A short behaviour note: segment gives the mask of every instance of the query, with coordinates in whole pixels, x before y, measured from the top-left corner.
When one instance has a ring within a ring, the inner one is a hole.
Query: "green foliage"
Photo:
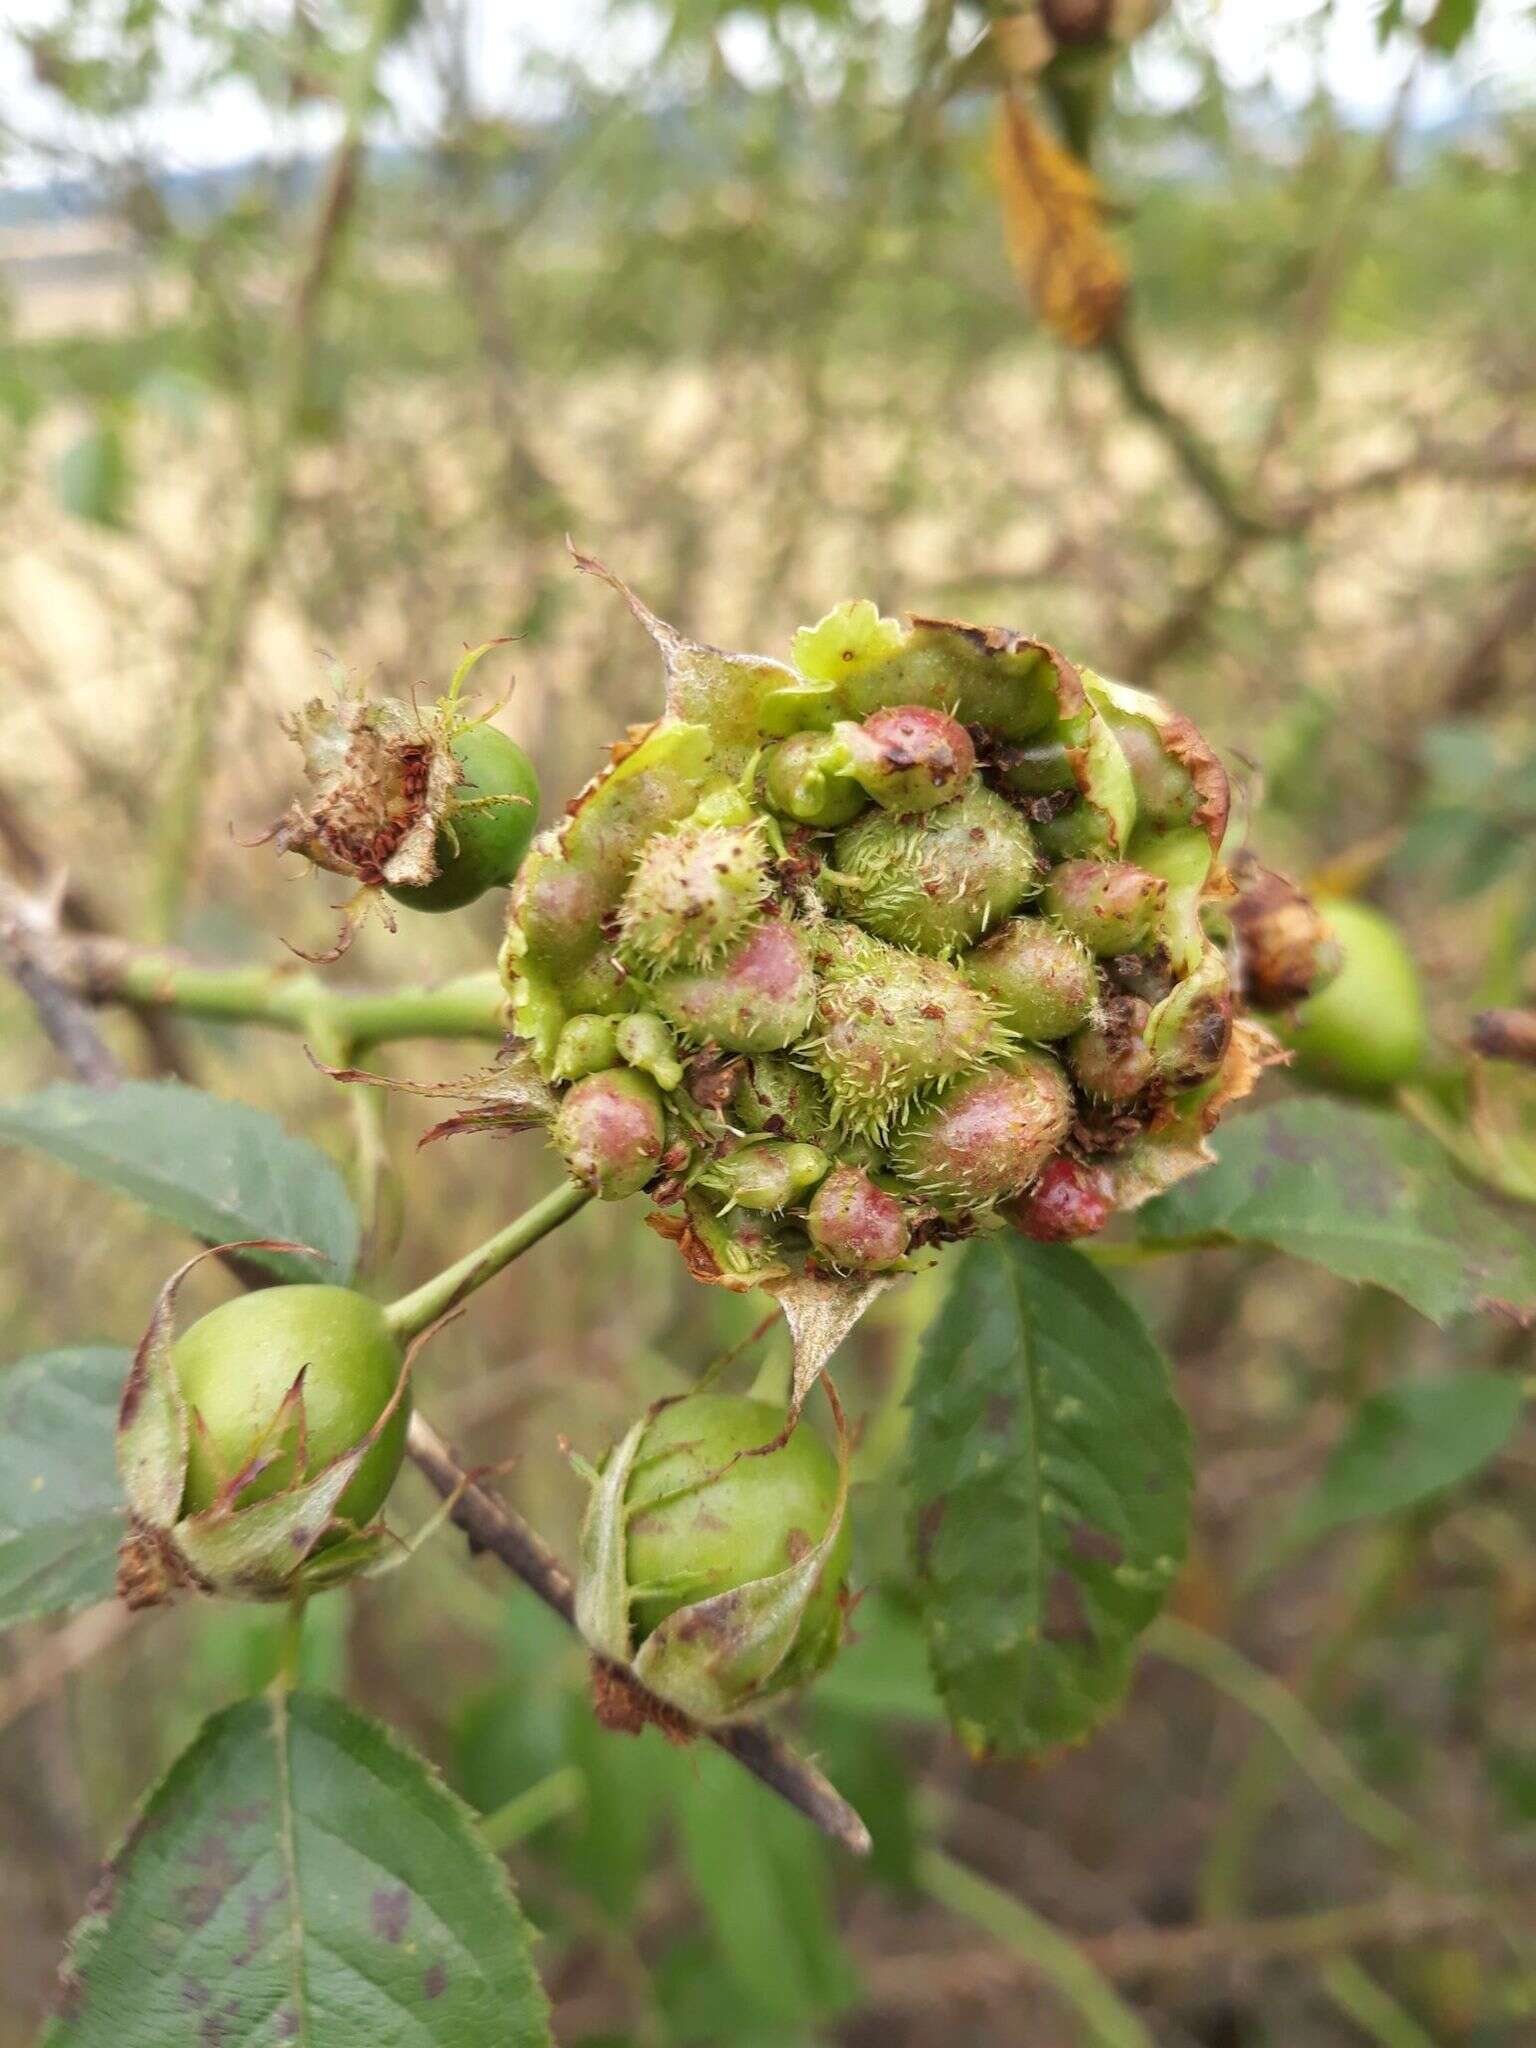
[[[912,1399],[911,1536],[935,1675],[960,1736],[975,1755],[1026,1755],[1082,1737],[1115,1706],[1128,1680],[1137,1636],[1157,1614],[1185,1554],[1191,1483],[1188,1433],[1171,1389],[1166,1361],[1131,1306],[1077,1253],[1015,1242],[967,1246],[956,1263],[950,1306],[926,1334]]]
[[[1262,1244],[1315,1263],[1343,1278],[1387,1288],[1439,1324],[1470,1311],[1507,1304],[1517,1315],[1536,1311],[1536,1251],[1529,1230],[1461,1180],[1433,1138],[1389,1111],[1301,1098],[1248,1114],[1222,1131],[1214,1141],[1218,1164],[1143,1208],[1138,1221],[1143,1242],[1165,1248],[1203,1244]]]
[[[719,1754],[709,1753],[681,1778],[676,1809],[684,1866],[739,1996],[746,2000],[752,2018],[785,2031],[831,2017],[853,2000],[857,1987],[830,1921],[828,1857],[822,1844],[807,1839],[795,1818]]]
[[[114,420],[100,419],[92,423],[60,456],[55,471],[55,488],[62,507],[75,518],[106,527],[121,527],[126,523],[131,483],[129,460],[122,430]]]
[[[252,1251],[250,1258],[285,1280],[347,1280],[355,1265],[359,1233],[355,1214],[340,1173],[315,1147],[286,1133],[273,1117],[246,1105],[223,1100],[176,1082],[125,1082],[107,1092],[63,1083],[0,1105],[0,1138],[36,1150],[137,1201],[152,1213],[213,1244],[266,1237],[313,1247],[316,1258],[285,1252]]]
[[[1505,1447],[1520,1420],[1524,1396],[1519,1382],[1511,1376],[1469,1370],[1448,1377],[1409,1383],[1373,1394],[1358,1407],[1315,1486],[1298,1503],[1287,1537],[1294,1544],[1308,1543],[1347,1523],[1385,1518],[1443,1493],[1476,1474]]]
[[[67,1611],[108,1597],[112,1591],[116,1551],[124,1531],[125,1513],[114,1453],[114,1427],[130,1354],[104,1345],[36,1355],[0,1372],[0,1628],[40,1615]]]
[[[375,2048],[386,2039],[402,2048],[544,2048],[551,2038],[522,1919],[504,1872],[477,1839],[470,1815],[414,1754],[373,1724],[323,1695],[278,1693],[217,1714],[152,1795],[111,1868],[111,1881],[76,1932],[64,1974],[62,2015],[43,2036],[47,2048],[206,2048],[210,2038],[291,2040],[334,2048]]]

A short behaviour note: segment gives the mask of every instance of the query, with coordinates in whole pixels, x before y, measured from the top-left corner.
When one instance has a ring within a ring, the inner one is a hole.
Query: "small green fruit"
[[[1320,904],[1327,927],[1342,950],[1342,963],[1334,979],[1300,1006],[1293,1023],[1280,1022],[1280,1035],[1296,1054],[1296,1071],[1326,1085],[1364,1092],[1389,1089],[1411,1080],[1421,1069],[1429,1046],[1423,991],[1417,968],[1397,927],[1372,906],[1339,898]]]
[[[777,1214],[799,1201],[827,1175],[832,1163],[828,1153],[809,1143],[771,1141],[758,1144],[745,1144],[713,1165],[707,1178],[736,1206],[755,1212]]]
[[[1147,939],[1167,900],[1166,881],[1128,862],[1076,859],[1062,862],[1049,873],[1042,897],[1043,910],[1100,957],[1113,956],[1133,950]]]
[[[320,1285],[285,1285],[238,1296],[195,1322],[172,1346],[170,1362],[193,1416],[182,1511],[189,1516],[211,1508],[222,1490],[259,1452],[272,1460],[239,1495],[239,1506],[270,1497],[315,1473],[364,1439],[388,1406],[399,1381],[403,1357],[380,1306],[348,1288]],[[337,1504],[336,1516],[361,1528],[377,1516],[401,1466],[411,1399],[407,1389]],[[274,1444],[267,1433],[302,1371],[305,1465],[297,1468],[298,1424]]]
[[[778,1438],[784,1423],[782,1409],[750,1398],[702,1392],[667,1405],[653,1417],[641,1446],[625,1497],[628,1516],[627,1575],[632,1594],[631,1615],[637,1645],[676,1610],[783,1571],[826,1535],[837,1507],[838,1465],[828,1445],[804,1419],[780,1448],[763,1456],[742,1455]],[[841,1592],[848,1565],[851,1532],[845,1518],[821,1578],[803,1614],[793,1647],[774,1678],[775,1689],[807,1680],[832,1657],[842,1634]]]
[[[618,1063],[619,1056],[615,1032],[615,1020],[609,1016],[591,1013],[578,1013],[568,1019],[560,1031],[551,1065],[551,1078],[560,1082],[571,1082],[608,1069]]]
[[[1038,859],[1029,825],[1005,799],[975,781],[956,800],[914,816],[877,811],[841,831],[835,842],[830,885],[844,914],[867,930],[896,945],[937,956],[955,953],[976,942],[991,926],[1017,909],[1038,887]]]
[[[906,814],[936,808],[960,796],[975,768],[975,747],[964,727],[944,711],[914,704],[881,708],[859,723],[844,721],[834,726],[834,735],[846,748],[848,764],[845,772],[885,810]]]
[[[1022,917],[1009,920],[982,944],[960,958],[956,965],[968,981],[995,999],[1005,1024],[1025,1040],[1047,1043],[1068,1036],[1085,1022],[1097,997],[1097,981],[1092,957],[1082,942],[1040,918]]]
[[[947,1087],[897,1135],[890,1148],[896,1172],[945,1215],[983,1210],[1026,1189],[1069,1133],[1075,1112],[1071,1088],[1058,1063],[1048,1053],[1023,1051],[1006,1066],[965,1077]]]
[[[769,749],[760,768],[763,796],[776,812],[798,823],[819,829],[834,829],[851,821],[868,807],[865,791],[842,773],[847,761],[847,748],[830,733],[808,732],[796,735]]]
[[[845,1274],[862,1275],[888,1271],[899,1263],[909,1247],[910,1232],[905,1205],[875,1184],[865,1172],[851,1165],[838,1165],[823,1181],[811,1200],[805,1225],[813,1246],[826,1264]]]
[[[660,1094],[650,1076],[629,1068],[617,1068],[578,1080],[564,1095],[551,1127],[551,1138],[574,1179],[600,1199],[619,1200],[642,1189],[657,1174],[665,1140],[665,1122]]]
[[[465,778],[455,788],[446,821],[438,829],[434,853],[440,871],[432,882],[409,886],[387,886],[387,893],[404,907],[436,914],[462,908],[489,889],[512,883],[537,828],[539,793],[536,774],[522,749],[506,735],[486,724],[471,724],[455,734],[448,745]]]

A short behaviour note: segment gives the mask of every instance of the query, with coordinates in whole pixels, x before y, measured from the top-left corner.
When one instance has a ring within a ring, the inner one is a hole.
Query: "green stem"
[[[544,1237],[572,1217],[593,1198],[574,1182],[566,1182],[471,1252],[386,1308],[385,1315],[390,1329],[399,1340],[409,1342]]]
[[[1013,1896],[939,1849],[931,1847],[919,1852],[915,1874],[919,1887],[938,1903],[969,1921],[1024,1960],[1074,2008],[1084,2024],[1085,2038],[1101,2048],[1154,2048],[1147,2029],[1074,1942]]]
[[[285,1693],[295,1689],[300,1681],[303,1637],[308,1597],[303,1591],[296,1591],[290,1597],[285,1616],[276,1681],[279,1690]]]
[[[189,964],[168,953],[119,951],[115,946],[91,953],[83,965],[88,992],[97,999],[110,998],[143,1010],[163,1010],[203,1021],[259,1025],[300,1034],[312,1033],[322,1018],[332,1034],[360,1051],[389,1040],[462,1038],[501,1041],[507,1030],[505,991],[494,971],[463,977],[436,988],[412,988],[376,993],[331,988],[308,972],[277,972],[264,968],[215,968]]]
[[[579,1767],[572,1765],[555,1770],[483,1818],[480,1829],[489,1848],[501,1854],[538,1829],[579,1809],[587,1795],[586,1777]]]
[[[1436,2048],[1433,2039],[1353,1958],[1344,1954],[1328,1960],[1319,1971],[1319,1979],[1326,1994],[1360,2029],[1384,2048]]]

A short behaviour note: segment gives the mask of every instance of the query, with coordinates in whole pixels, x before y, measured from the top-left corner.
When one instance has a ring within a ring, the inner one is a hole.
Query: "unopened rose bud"
[[[966,729],[947,713],[922,705],[901,705],[875,711],[860,723],[841,721],[833,731],[846,750],[848,775],[885,810],[901,813],[927,811],[959,798],[975,767],[975,748]]]
[[[1071,1087],[1057,1062],[1045,1052],[1021,1052],[1003,1067],[964,1077],[943,1090],[930,1105],[915,1113],[891,1144],[892,1160],[901,1178],[944,1213],[981,1211],[1027,1187],[1068,1134],[1074,1115]]]
[[[994,998],[1004,1023],[1026,1041],[1048,1042],[1067,1037],[1086,1021],[1098,994],[1093,958],[1081,941],[1039,917],[1019,917],[1008,920],[982,944],[961,957],[957,964],[967,980]]]
[[[911,1238],[906,1208],[898,1199],[877,1186],[862,1169],[841,1164],[824,1179],[813,1197],[807,1215],[807,1228],[813,1247],[828,1265],[851,1276],[887,1272],[905,1256]]]
[[[1044,911],[1101,957],[1132,951],[1148,937],[1166,899],[1166,883],[1129,862],[1066,860],[1050,871],[1041,897]]]
[[[579,1080],[564,1094],[551,1129],[552,1140],[575,1180],[601,1199],[620,1199],[641,1190],[657,1173],[664,1148],[665,1125],[660,1094],[649,1076],[628,1068],[617,1068]]]

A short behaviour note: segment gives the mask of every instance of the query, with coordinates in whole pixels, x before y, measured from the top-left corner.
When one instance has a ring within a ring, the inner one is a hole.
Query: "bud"
[[[1115,1209],[1111,1179],[1106,1170],[1063,1155],[1050,1161],[1030,1191],[1003,1205],[1001,1214],[1021,1234],[1039,1242],[1067,1242],[1097,1233],[1107,1222]]]
[[[576,1607],[578,1628],[598,1655],[629,1666],[652,1694],[707,1726],[738,1718],[810,1680],[835,1656],[843,1633],[849,1536],[846,1519],[847,1455],[840,1411],[838,1456],[802,1419],[786,1437],[782,1411],[767,1403],[715,1392],[657,1404],[612,1448],[593,1484],[582,1529]]]
[[[1041,905],[1051,917],[1101,957],[1135,950],[1149,935],[1166,899],[1166,883],[1129,862],[1074,860],[1063,861],[1050,872],[1045,884]]]
[[[901,813],[925,811],[950,802],[961,794],[975,768],[975,748],[965,728],[943,711],[920,705],[901,705],[877,710],[858,724],[846,720],[834,726],[834,736],[846,748],[846,773],[885,810]]]
[[[739,1052],[771,1052],[793,1044],[808,1029],[816,1000],[809,949],[799,927],[784,919],[764,919],[714,968],[668,974],[655,981],[650,992],[655,1006],[683,1037],[697,1044],[714,1044]]]
[[[818,935],[819,984],[814,1035],[802,1043],[801,1054],[823,1081],[839,1127],[880,1140],[919,1095],[982,1064],[1009,1044],[990,998],[972,987],[948,963],[901,950],[845,924],[828,923]]]
[[[550,1134],[573,1179],[601,1199],[620,1199],[642,1189],[657,1173],[666,1138],[662,1103],[655,1083],[646,1075],[628,1068],[616,1068],[580,1079],[563,1095]]]
[[[551,1079],[558,1082],[572,1082],[615,1066],[619,1060],[614,1017],[591,1013],[578,1013],[567,1021],[560,1033],[551,1067]]]
[[[900,1176],[944,1213],[983,1211],[1026,1188],[1066,1137],[1075,1116],[1071,1088],[1057,1061],[1043,1051],[1016,1053],[1007,1066],[965,1077],[945,1088],[929,1106],[916,1112],[891,1145],[893,1163]]]
[[[677,1057],[674,1037],[666,1022],[653,1011],[636,1011],[620,1017],[613,1026],[613,1041],[617,1055],[626,1065],[649,1074],[661,1090],[669,1092],[677,1088],[683,1080],[683,1068]]]
[[[726,1197],[727,1202],[755,1212],[781,1213],[816,1187],[827,1175],[833,1162],[826,1152],[808,1143],[771,1141],[744,1145],[714,1163],[707,1176],[712,1186]]]
[[[1066,792],[1077,793],[1077,783],[1069,751],[1064,741],[1053,738],[1027,745],[1002,746],[995,751],[994,768],[998,782],[1005,790],[1026,798],[1057,795]]]
[[[1038,859],[1029,824],[1002,798],[975,779],[960,797],[936,810],[910,816],[877,811],[839,832],[833,848],[833,869],[824,879],[845,915],[879,937],[905,948],[940,956],[962,950],[1019,907],[1038,887]]]
[[[1098,994],[1093,958],[1081,941],[1040,918],[1020,917],[1009,920],[984,943],[961,957],[957,965],[967,981],[993,997],[1004,1023],[1026,1041],[1049,1042],[1068,1036],[1086,1021]]]
[[[117,1456],[131,1523],[119,1555],[118,1591],[131,1608],[157,1605],[185,1590],[272,1601],[340,1582],[376,1563],[386,1532],[375,1520],[400,1468],[409,1413],[409,1357],[403,1355],[380,1306],[347,1288],[313,1285],[277,1286],[229,1300],[173,1341],[175,1296],[193,1258],[164,1287],[125,1384],[117,1430]],[[302,1251],[300,1246],[258,1241],[223,1249]]]
[[[817,1078],[781,1054],[761,1054],[744,1063],[730,1100],[730,1115],[744,1133],[814,1140],[825,1138],[831,1118],[826,1094]]]
[[[1099,1102],[1121,1107],[1134,1102],[1157,1076],[1158,1062],[1144,1035],[1151,1012],[1148,1005],[1135,996],[1108,997],[1093,1020],[1066,1043],[1066,1059],[1073,1078],[1084,1092]]]
[[[908,1249],[911,1233],[903,1203],[879,1187],[858,1167],[842,1165],[835,1167],[818,1188],[807,1211],[807,1231],[815,1251],[827,1265],[850,1276],[886,1272],[899,1263]]]
[[[760,772],[763,795],[776,812],[801,824],[822,829],[834,829],[856,818],[867,806],[866,792],[844,774],[849,754],[844,744],[830,733],[802,732],[767,750]]]
[[[760,821],[749,824],[701,824],[690,822],[652,837],[643,848],[619,908],[620,948],[626,961],[643,973],[715,963],[752,922],[768,891],[768,852]]]

